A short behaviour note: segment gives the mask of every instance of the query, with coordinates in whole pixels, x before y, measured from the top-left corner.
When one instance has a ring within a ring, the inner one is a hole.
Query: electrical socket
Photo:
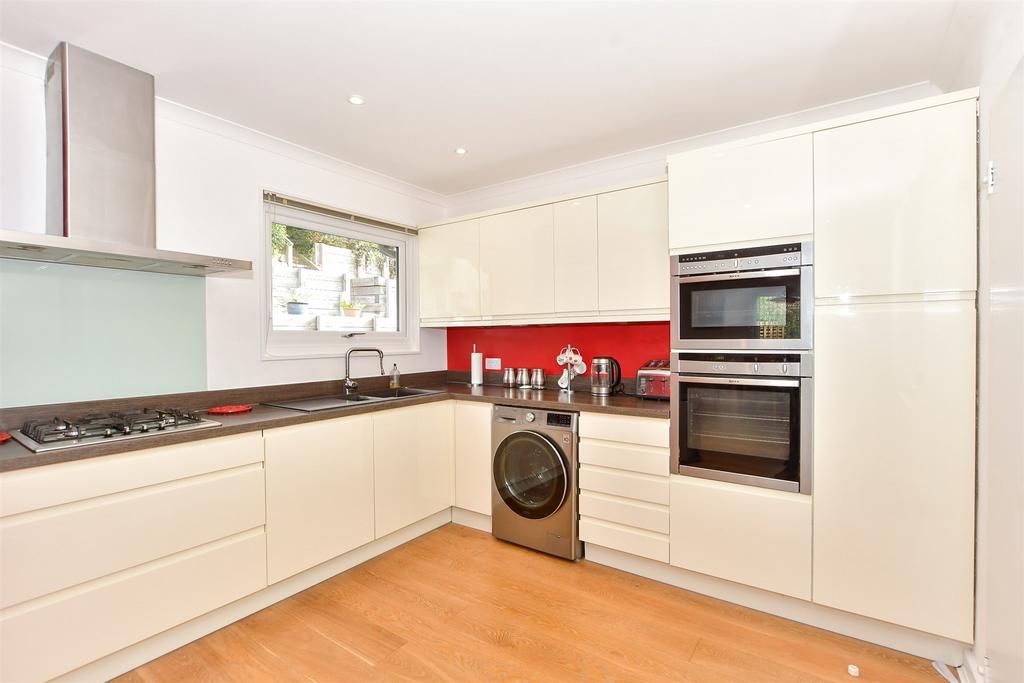
[[[501,358],[485,358],[485,370],[502,370]]]

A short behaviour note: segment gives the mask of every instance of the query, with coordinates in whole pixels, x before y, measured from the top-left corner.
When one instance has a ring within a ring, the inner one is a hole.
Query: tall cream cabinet
[[[664,182],[598,195],[598,238],[599,308],[604,313],[631,312],[655,313],[667,310],[669,303],[669,266],[666,250],[668,231],[667,187]]]
[[[463,509],[491,516],[491,466],[492,452],[491,447],[492,407],[490,403],[455,401],[454,406],[454,470],[455,474],[454,505]]]
[[[815,193],[811,134],[806,133],[774,140],[701,149],[669,156],[669,248],[674,251],[694,251],[703,246],[807,239],[814,231],[813,212]]]
[[[443,401],[380,411],[373,414],[373,481],[375,536],[379,538],[451,506],[453,495],[453,401]]]
[[[420,252],[421,326],[520,324],[646,320],[667,320],[669,295],[667,247],[668,215],[666,183],[662,181],[487,215],[481,217],[420,228]]]
[[[976,412],[976,100],[967,99],[815,132],[815,261],[814,552],[814,602],[966,642],[973,639],[973,597]]]
[[[817,298],[944,292],[967,292],[976,290],[976,101],[970,99],[814,133],[815,293]]]
[[[267,587],[262,439],[259,432],[9,472],[0,475],[0,681],[48,680]]]
[[[480,313],[485,318],[515,315],[551,315],[554,311],[554,273],[553,212],[551,204],[484,217],[479,220],[480,244]]]
[[[266,461],[266,497],[269,583],[274,583],[374,540],[374,486],[373,416],[368,414],[321,421],[265,431]]]
[[[419,267],[420,313],[421,319],[478,319],[481,313],[480,302],[480,225],[478,220],[468,220],[446,225],[441,228],[420,231],[418,235]]]
[[[817,306],[816,312],[814,444],[814,602],[970,643],[972,639],[973,610],[975,433],[975,310],[973,300]]]

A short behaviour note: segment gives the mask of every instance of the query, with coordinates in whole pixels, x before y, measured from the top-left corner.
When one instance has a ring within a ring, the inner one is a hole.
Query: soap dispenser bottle
[[[393,364],[393,367],[390,373],[389,386],[390,389],[396,389],[400,388],[400,372],[398,368],[397,369],[397,364]]]

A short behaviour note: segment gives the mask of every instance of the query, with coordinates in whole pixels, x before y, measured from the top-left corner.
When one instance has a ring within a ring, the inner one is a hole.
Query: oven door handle
[[[754,279],[795,276],[801,273],[800,268],[791,268],[793,269],[770,270],[746,272],[740,272],[694,276],[675,275],[676,279],[681,283],[691,283]]]
[[[680,383],[716,384],[727,386],[752,386],[785,387],[796,388],[800,386],[800,380],[768,379],[752,378],[695,376],[681,375],[677,375],[673,377],[673,382]]]

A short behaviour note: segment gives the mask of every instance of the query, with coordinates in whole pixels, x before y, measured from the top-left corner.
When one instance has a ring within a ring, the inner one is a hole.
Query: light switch
[[[485,358],[485,370],[502,370],[501,358]]]

